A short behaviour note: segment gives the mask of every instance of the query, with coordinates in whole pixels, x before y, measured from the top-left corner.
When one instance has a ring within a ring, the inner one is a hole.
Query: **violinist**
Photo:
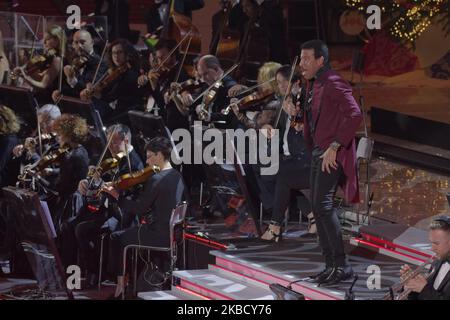
[[[27,166],[38,161],[41,157],[41,156],[46,154],[50,151],[58,148],[58,144],[56,140],[56,136],[53,130],[53,124],[55,120],[61,116],[60,110],[56,105],[46,104],[37,110],[37,119],[40,129],[42,148],[42,154],[40,154],[39,137],[38,133],[32,137],[27,137],[24,142],[15,146],[13,152],[16,161],[20,163],[20,166]],[[43,170],[47,173],[51,173],[51,168],[47,168]]]
[[[70,64],[65,65],[63,69],[66,80],[62,89],[64,95],[75,97],[78,97],[80,93],[86,86],[88,82],[96,81],[103,76],[106,71],[107,67],[103,61],[100,63],[100,57],[94,51],[94,43],[91,34],[86,29],[80,29],[79,31],[75,32],[73,36],[72,45],[75,55],[70,63]],[[59,100],[61,92],[59,90],[55,90],[52,95],[52,98],[55,102]],[[100,64],[96,80],[94,78],[99,62]]]
[[[139,57],[133,46],[126,39],[118,39],[110,44],[110,49],[107,54],[109,68],[105,76],[95,83],[88,83],[86,89],[82,90],[80,94],[81,99],[87,101],[91,99],[97,109],[105,122],[110,123],[115,122],[128,123],[127,111],[138,108],[141,102],[141,92],[137,85],[137,80],[139,73]]]
[[[61,157],[59,169],[59,176],[57,180],[55,189],[58,193],[59,199],[59,207],[60,211],[57,213],[59,220],[56,220],[59,222],[65,218],[65,214],[69,213],[71,199],[73,194],[77,189],[78,184],[80,180],[87,176],[89,159],[87,150],[81,145],[85,140],[88,133],[88,128],[86,120],[76,115],[68,114],[63,114],[53,122],[53,129],[57,136],[57,140],[61,148],[66,148],[67,152]]]
[[[217,87],[210,89],[216,91],[212,100],[208,105],[203,105],[199,99],[193,107],[194,99],[189,92],[182,92],[181,97],[182,102],[185,107],[195,111],[195,112],[201,119],[202,112],[207,111],[207,117],[206,121],[215,122],[221,121],[225,123],[225,127],[232,128],[237,124],[237,120],[232,113],[225,115],[220,112],[229,105],[229,93],[240,87],[232,77],[228,75],[218,82],[223,77],[224,72],[218,59],[212,55],[204,55],[199,60],[197,66],[197,70],[199,78],[204,84],[205,90],[212,85],[217,84]]]
[[[21,127],[20,122],[18,118],[13,110],[5,106],[0,104],[0,187],[11,185],[14,185],[17,174],[11,174],[10,166],[13,154],[13,147],[19,143],[17,135]]]
[[[169,90],[171,82],[182,82],[190,78],[182,66],[179,57],[179,51],[175,40],[167,39],[160,39],[155,47],[155,58],[153,62],[154,66],[147,74],[139,76],[138,81],[139,86],[144,87],[146,91],[147,96],[151,95],[156,105],[160,110],[164,120],[168,127],[172,131],[178,128],[188,128],[187,119],[179,112],[174,103],[169,98]],[[151,110],[154,106],[147,105]]]
[[[268,62],[259,68],[257,82],[257,92],[247,92],[243,98],[242,95],[242,90],[249,91],[242,85],[239,91],[230,92],[233,96],[232,102],[238,99],[238,103],[233,103],[230,105],[240,122],[247,128],[254,128],[258,129],[265,128],[266,124],[271,123],[275,117],[276,109],[276,94],[278,90],[275,79],[276,72],[281,65],[275,62]]]
[[[276,178],[276,182],[274,203],[270,225],[262,236],[262,240],[275,241],[279,241],[281,232],[281,224],[284,218],[284,214],[291,200],[291,192],[300,190],[309,189],[310,167],[310,157],[303,138],[303,125],[300,123],[295,126],[291,126],[291,119],[297,115],[298,111],[293,102],[294,97],[288,92],[288,96],[282,108],[279,124],[280,134],[280,149],[281,153],[279,170]],[[278,98],[281,103],[289,87],[290,72],[292,67],[288,65],[284,65],[276,71],[276,79],[279,93]],[[307,217],[309,222],[308,233],[313,235],[316,231],[315,224],[311,211],[311,203],[301,194],[299,200],[301,204],[302,211]],[[292,82],[299,83],[299,76],[294,74]],[[296,90],[299,90],[298,84]]]
[[[103,160],[102,164],[110,163],[110,160],[117,160],[116,165],[100,165],[104,170],[113,169],[96,173],[91,179],[98,179],[89,187],[90,180],[86,179],[81,180],[78,186],[78,192],[84,196],[94,193],[100,197],[99,201],[104,214],[100,211],[96,213],[87,212],[86,206],[93,202],[86,203],[83,209],[77,217],[68,227],[67,233],[72,232],[74,238],[72,252],[78,248],[82,272],[87,272],[88,286],[95,285],[97,281],[99,248],[97,244],[100,234],[104,232],[110,232],[128,227],[132,224],[133,217],[127,214],[121,215],[113,198],[102,197],[103,194],[98,195],[101,185],[109,182],[118,180],[122,176],[129,173],[138,171],[144,168],[142,161],[131,143],[132,136],[130,130],[127,126],[119,124],[108,127],[107,132],[109,142],[108,149],[111,154],[112,158]],[[132,192],[122,193],[121,196],[131,196]]]
[[[137,226],[113,233],[110,237],[109,262],[108,267],[113,275],[117,275],[117,285],[115,293],[113,297],[119,297],[126,285],[123,277],[123,250],[126,245],[133,244],[140,244],[148,246],[170,246],[170,230],[169,223],[172,210],[184,199],[185,187],[181,174],[171,166],[170,160],[172,149],[171,141],[164,137],[155,137],[146,145],[147,160],[146,162],[148,166],[156,166],[160,168],[160,172],[153,174],[146,182],[144,188],[135,200],[122,199],[119,204],[123,211],[135,214],[142,218],[140,221],[145,222]],[[114,196],[118,196],[118,191],[111,187],[108,191]]]
[[[62,65],[61,60],[62,51],[65,50],[66,38],[64,31],[61,27],[55,25],[48,29],[44,36],[44,55],[32,57],[25,66],[16,67],[14,70],[14,75],[19,76],[35,91],[36,91],[35,96],[40,105],[51,102],[51,94],[57,87],[59,75],[60,77],[61,65]]]

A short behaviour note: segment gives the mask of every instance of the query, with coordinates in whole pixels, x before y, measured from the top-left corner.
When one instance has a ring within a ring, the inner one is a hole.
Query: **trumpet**
[[[383,300],[406,300],[411,292],[411,289],[404,289],[404,285],[410,280],[414,278],[420,274],[425,274],[425,279],[428,279],[432,273],[430,267],[433,262],[437,257],[433,256],[428,259],[414,269],[411,270],[404,274],[400,278],[400,282],[396,284],[390,288],[390,292],[383,297]]]

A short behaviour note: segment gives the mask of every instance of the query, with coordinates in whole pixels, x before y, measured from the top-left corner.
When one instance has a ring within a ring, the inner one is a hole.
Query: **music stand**
[[[22,133],[27,136],[33,131],[37,124],[36,115],[36,108],[38,107],[38,103],[34,98],[32,93],[29,89],[16,87],[8,85],[0,85],[0,102],[12,109],[23,121],[22,126]]]
[[[147,142],[153,138],[158,136],[162,136],[166,137],[172,141],[172,146],[174,146],[171,135],[167,128],[166,128],[162,117],[153,115],[153,114],[146,112],[132,110],[128,112],[128,116],[130,123],[131,129],[133,133],[133,138],[136,142],[136,146],[139,146],[138,150],[141,156],[145,159],[146,158],[144,149]]]
[[[3,187],[3,194],[10,208],[14,210],[14,223],[16,231],[20,240],[21,247],[23,248],[39,286],[41,291],[52,291],[63,290],[66,292],[69,299],[73,299],[73,292],[66,287],[66,278],[62,262],[55,244],[54,239],[56,235],[51,216],[45,202],[41,202],[37,193],[32,191],[13,187]]]

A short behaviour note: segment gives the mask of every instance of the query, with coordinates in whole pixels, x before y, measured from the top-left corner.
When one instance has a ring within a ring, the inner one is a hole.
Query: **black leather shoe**
[[[353,275],[353,271],[351,268],[348,270],[344,270],[343,268],[337,267],[339,268],[334,268],[333,272],[325,279],[321,282],[318,284],[322,286],[324,285],[329,286],[334,285],[346,280],[350,279]]]
[[[334,269],[331,267],[326,267],[323,271],[315,275],[311,276],[310,277],[311,281],[316,283],[320,283],[329,277],[331,273],[332,273]]]

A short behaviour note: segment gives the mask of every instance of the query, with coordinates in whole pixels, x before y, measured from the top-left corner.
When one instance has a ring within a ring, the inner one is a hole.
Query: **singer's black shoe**
[[[353,275],[353,270],[350,268],[346,268],[347,270],[343,269],[345,268],[337,267],[339,268],[334,268],[333,272],[325,279],[321,282],[318,284],[321,286],[329,286],[334,285],[346,280],[350,279]]]
[[[330,276],[334,269],[331,267],[326,267],[323,271],[315,275],[308,277],[313,281],[311,282],[320,283],[322,282]]]

